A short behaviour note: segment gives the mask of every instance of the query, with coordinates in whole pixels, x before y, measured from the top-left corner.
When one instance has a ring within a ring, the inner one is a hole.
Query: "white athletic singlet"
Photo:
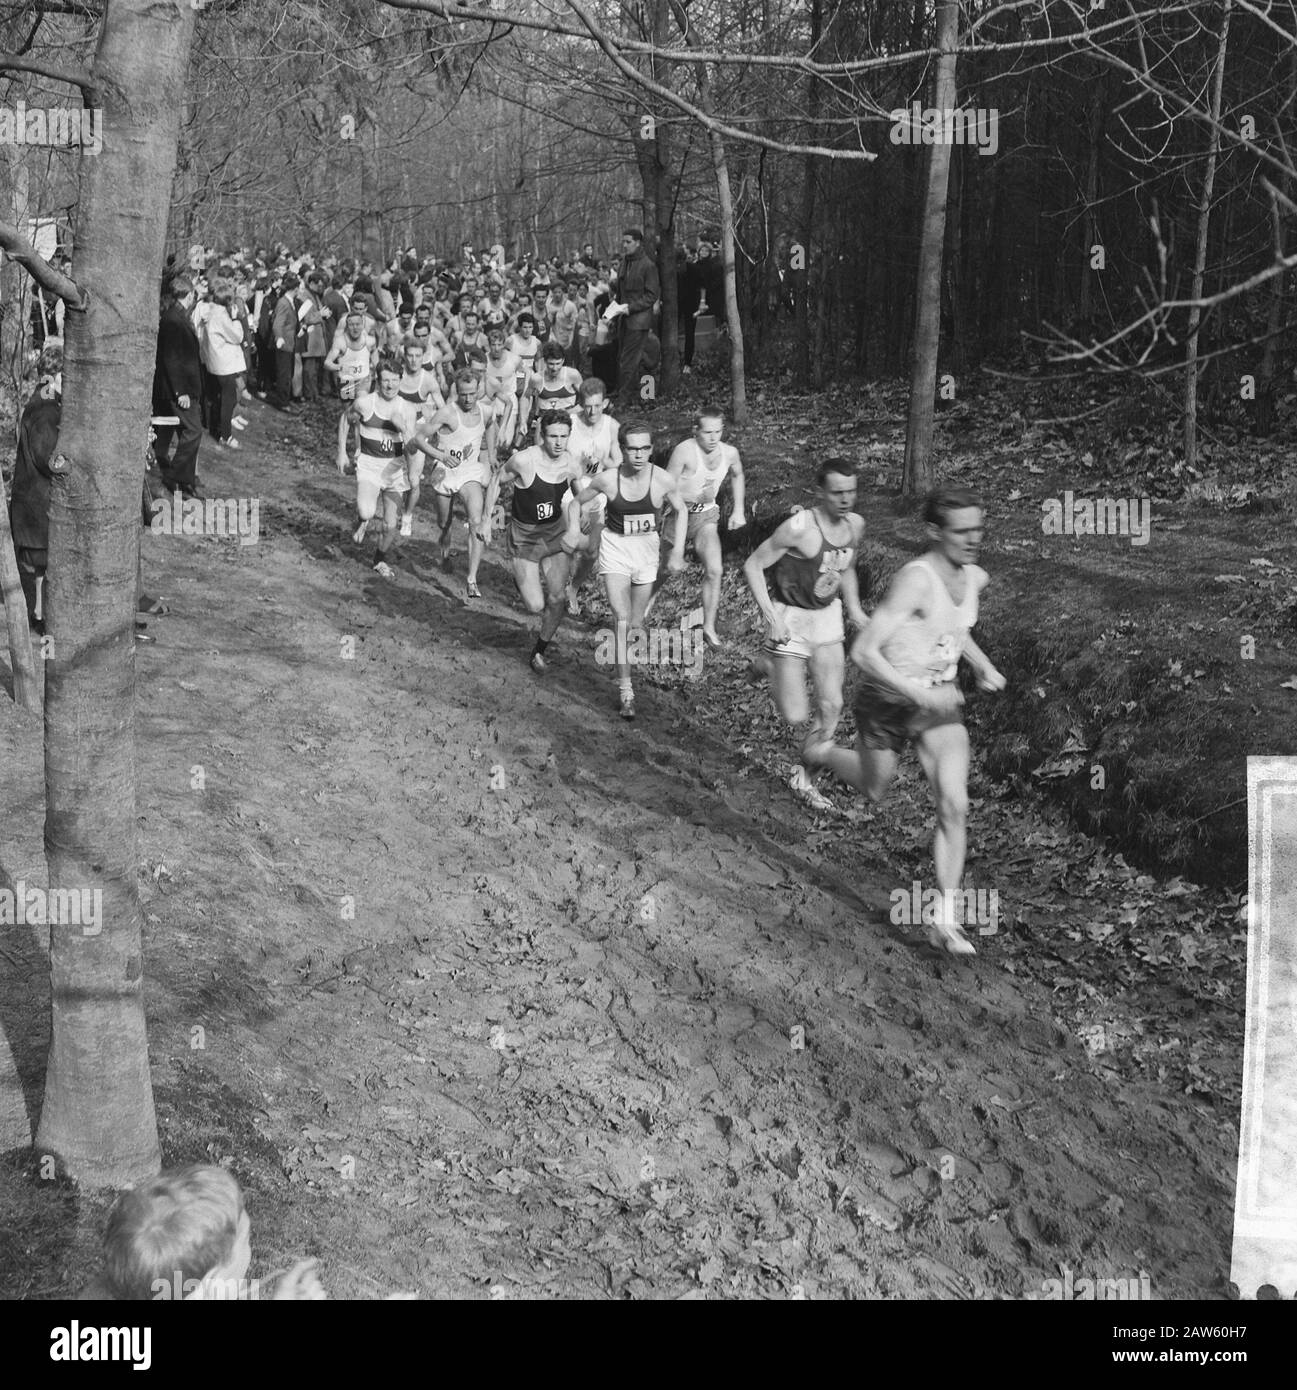
[[[955,680],[958,663],[978,614],[978,592],[986,577],[984,570],[975,565],[965,565],[966,591],[961,605],[954,603],[944,582],[928,558],[923,556],[907,564],[900,573],[920,566],[928,577],[929,610],[926,616],[911,615],[880,650],[885,659],[902,675],[930,687]]]
[[[710,457],[703,452],[695,439],[684,441],[680,448],[692,447],[694,467],[692,471],[686,470],[682,475],[679,489],[681,497],[691,512],[700,512],[716,504],[716,498],[734,460],[736,452],[733,446],[721,442]],[[711,501],[703,500],[704,491],[709,488],[713,491]]]
[[[571,411],[572,428],[568,443],[568,452],[582,460],[587,455],[592,455],[595,461],[593,465],[587,467],[587,472],[595,473],[608,463],[612,445],[616,440],[619,428],[618,423],[605,413],[594,427],[587,425],[579,409]]]
[[[445,419],[439,427],[435,447],[450,454],[453,461],[445,466],[452,469],[462,466],[471,467],[476,464],[486,429],[486,418],[480,405],[476,403],[469,414],[463,413],[453,400],[447,407],[447,412],[459,423],[453,426]]]
[[[422,367],[414,375],[403,374],[399,389],[399,397],[410,405],[416,419],[421,420],[429,417],[439,409],[442,403],[441,391],[435,373]]]
[[[359,344],[346,339],[346,344],[338,359],[337,367],[340,382],[346,384],[366,380],[371,375],[371,352],[368,341],[363,338]]]

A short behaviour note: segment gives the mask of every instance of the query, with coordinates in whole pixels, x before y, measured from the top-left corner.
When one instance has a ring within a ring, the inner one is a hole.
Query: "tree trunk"
[[[743,331],[738,308],[735,259],[734,214],[724,142],[720,134],[714,130],[710,134],[713,167],[716,176],[720,209],[726,321],[729,339],[731,402],[730,417],[735,425],[745,425],[748,417],[745,376]]]
[[[721,222],[722,257],[726,320],[729,342],[731,397],[730,418],[736,426],[746,423],[748,416],[746,397],[743,330],[738,305],[735,258],[734,209],[724,140],[718,131],[711,129],[708,133],[714,174],[716,179]],[[714,115],[709,77],[704,62],[696,65],[699,89],[699,108],[708,116]]]
[[[87,312],[67,311],[62,423],[58,448],[69,469],[51,504],[48,628],[53,650],[46,671],[45,742],[46,812],[45,845],[51,887],[102,893],[98,932],[64,923],[50,926],[52,1036],[36,1150],[83,1184],[120,1186],[158,1170],[159,1152],[145,1030],[135,791],[135,619],[142,477],[157,329],[159,277],[186,72],[196,13],[190,6],[158,6],[154,0],[109,0],[95,58],[106,138],[99,154],[82,154],[73,277],[90,295]]]
[[[949,142],[931,144],[916,290],[913,355],[902,492],[903,497],[930,490],[933,478],[932,459],[936,383],[940,329],[941,283],[950,154]],[[936,47],[938,51],[933,108],[943,113],[954,109],[955,101],[959,0],[936,0]]]
[[[1079,318],[1083,321],[1090,320],[1093,310],[1093,289],[1096,272],[1090,267],[1091,249],[1098,241],[1096,210],[1097,206],[1099,153],[1104,121],[1104,86],[1102,74],[1096,72],[1091,95],[1087,135],[1087,151],[1084,212],[1081,235],[1081,274],[1078,307]]]
[[[1274,430],[1277,367],[1281,332],[1283,327],[1286,298],[1285,287],[1287,277],[1281,273],[1271,279],[1266,325],[1266,335],[1258,377],[1253,429],[1258,436],[1267,437]],[[1285,258],[1288,251],[1287,220],[1281,208],[1275,207],[1275,232],[1277,255]],[[1289,93],[1297,92],[1297,49],[1289,57]],[[1286,167],[1280,176],[1279,191],[1285,201],[1290,196],[1291,180]],[[1275,122],[1280,135],[1283,131]]]
[[[380,157],[380,135],[376,115],[366,108],[361,115],[368,138],[360,149],[361,229],[361,260],[372,261],[376,273],[384,261],[383,240],[379,209],[381,202],[379,180],[382,163]]]
[[[1202,192],[1199,205],[1196,248],[1190,294],[1190,300],[1198,300],[1202,296],[1207,255],[1211,205],[1219,145],[1219,122],[1232,0],[1225,0],[1214,73],[1210,115],[1211,123]],[[1196,466],[1196,455],[1199,326],[1202,312],[1196,304],[1191,304],[1187,329],[1183,413],[1184,463],[1189,469]]]
[[[815,222],[817,165],[815,156],[807,155],[804,159],[803,179],[798,241],[802,251],[802,267],[791,272],[797,276],[793,283],[799,288],[796,304],[796,372],[798,384],[805,390],[815,381],[811,350],[810,269]],[[820,104],[820,91],[818,76],[813,71],[808,78],[807,106],[809,119],[806,139],[808,144],[816,144],[818,136],[817,118]],[[822,0],[812,0],[810,22],[811,51],[817,50],[822,31]]]

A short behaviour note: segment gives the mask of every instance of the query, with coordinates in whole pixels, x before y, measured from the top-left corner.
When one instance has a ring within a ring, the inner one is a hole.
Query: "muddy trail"
[[[1078,984],[1086,924],[1128,903],[1135,877],[1043,808],[1019,805],[975,777],[971,845],[1015,845],[1015,863],[971,860],[974,879],[1021,884],[1025,907],[963,965],[889,919],[890,889],[926,871],[932,811],[911,758],[888,806],[820,823],[742,750],[769,705],[726,722],[702,716],[694,691],[740,659],[730,654],[696,678],[643,689],[634,726],[616,717],[612,676],[593,662],[594,625],[566,622],[546,677],[528,671],[531,621],[516,601],[499,541],[482,569],[483,601],[464,601],[462,545],[456,574],[433,572],[427,513],[388,583],[344,533],[355,493],[297,423],[255,406],[240,455],[204,449],[199,470],[209,495],[260,499],[259,540],[145,536],[145,582],[173,607],[138,653],[140,845],[151,1043],[165,1162],[227,1161],[248,1190],[256,1276],[313,1253],[332,1296],[1024,1298],[1068,1267],[1079,1277],[1148,1277],[1155,1299],[1216,1295],[1229,1268],[1242,1006],[1225,999],[1193,1065],[1212,1083],[1188,1089],[1155,1058],[1191,1046],[1202,1003],[1170,982],[1155,995]],[[0,860],[11,877],[41,878],[40,730],[7,705],[0,731],[8,804]],[[89,1276],[101,1207],[73,1202],[55,1231],[59,1268],[46,1284],[5,1259],[0,1292],[35,1297]],[[11,1050],[30,1077],[43,1049],[38,1032],[15,1037],[14,1019],[40,1020],[40,954],[27,942],[5,1008]],[[1051,899],[1031,847],[1110,866],[1091,877],[1086,922]],[[35,1183],[10,1132],[4,1188]],[[1145,1045],[1094,1047],[1092,1028]]]

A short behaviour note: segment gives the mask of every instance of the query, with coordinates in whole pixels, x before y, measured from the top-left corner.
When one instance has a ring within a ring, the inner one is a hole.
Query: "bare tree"
[[[1199,202],[1195,253],[1191,284],[1186,350],[1183,415],[1184,462],[1189,469],[1195,467],[1197,455],[1197,433],[1198,353],[1201,310],[1199,303],[1203,292],[1212,202],[1220,140],[1220,118],[1232,0],[1224,0],[1224,4],[1212,86],[1209,134],[1202,189]]]
[[[915,330],[902,490],[903,496],[926,491],[932,486],[932,450],[940,326],[941,273],[944,247],[951,144],[942,139],[930,145],[927,182],[916,289]],[[956,56],[960,10],[959,0],[936,0],[936,36],[938,52],[934,84],[934,107],[940,119],[955,108]]]
[[[161,266],[186,71],[196,12],[188,6],[159,6],[152,0],[106,0],[92,66],[85,71],[60,65],[57,76],[79,88],[85,104],[102,110],[103,145],[99,153],[82,152],[71,282],[29,256],[28,269],[68,302],[62,419],[57,460],[63,480],[54,490],[50,518],[45,723],[46,853],[51,889],[99,896],[97,931],[64,919],[50,924],[51,1041],[36,1149],[83,1183],[121,1185],[156,1170],[159,1158],[142,997],[143,973],[135,819],[134,637],[142,468],[150,405]],[[30,70],[0,58],[0,70]]]

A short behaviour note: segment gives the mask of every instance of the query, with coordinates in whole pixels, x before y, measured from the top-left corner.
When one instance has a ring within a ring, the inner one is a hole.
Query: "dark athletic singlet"
[[[624,498],[621,489],[621,469],[618,468],[616,496],[608,499],[605,526],[615,534],[631,536],[656,534],[658,530],[659,510],[652,502],[652,474],[650,470],[648,489],[642,498],[634,500]]]
[[[533,479],[526,487],[515,481],[512,497],[512,515],[515,520],[530,525],[550,523],[561,517],[562,504],[570,485],[567,476],[555,482],[542,473],[568,472],[570,462],[566,455],[558,461],[551,460],[540,446],[533,446],[520,452],[518,457],[525,460],[532,469]]]
[[[538,411],[554,410],[566,413],[574,409],[577,401],[577,388],[561,380],[557,383],[543,383],[537,392]]]
[[[811,610],[828,607],[839,595],[842,573],[852,565],[855,553],[855,543],[831,547],[824,535],[817,513],[812,508],[811,513],[820,534],[820,548],[814,556],[809,558],[791,551],[776,561],[770,572],[769,589],[774,598],[788,606]]]

